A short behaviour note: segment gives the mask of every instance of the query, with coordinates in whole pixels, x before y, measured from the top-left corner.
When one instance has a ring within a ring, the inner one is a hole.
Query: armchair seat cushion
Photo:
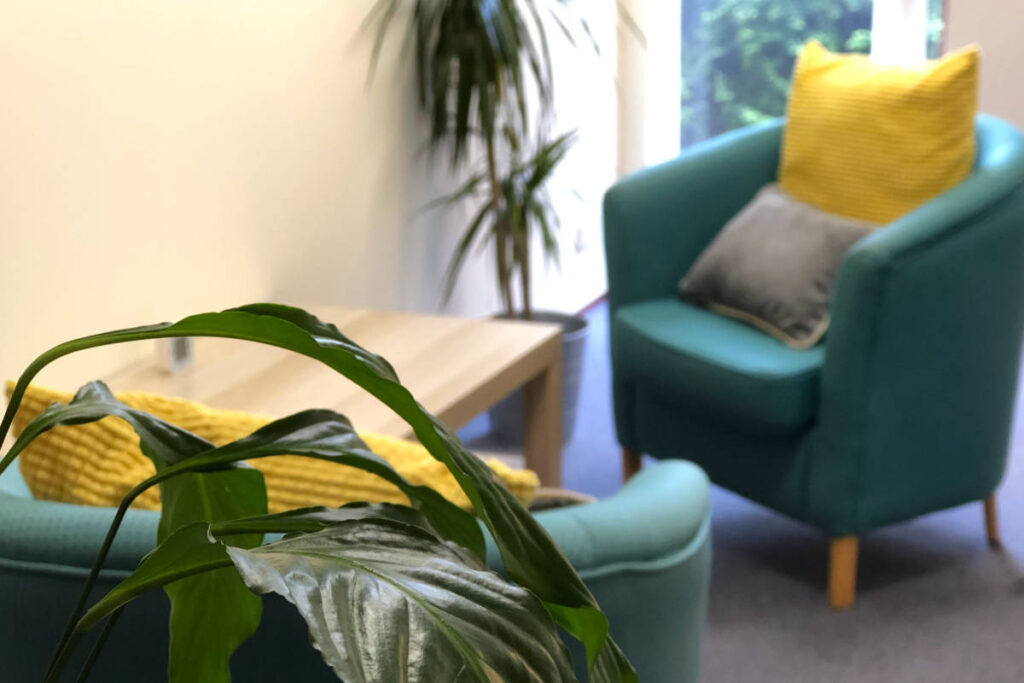
[[[783,434],[795,432],[805,427],[816,415],[821,370],[824,359],[824,346],[800,350],[790,348],[766,334],[743,323],[671,298],[664,298],[626,305],[617,309],[612,320],[613,360],[617,376],[663,393],[674,399],[700,408],[708,419],[718,419],[738,430]]]

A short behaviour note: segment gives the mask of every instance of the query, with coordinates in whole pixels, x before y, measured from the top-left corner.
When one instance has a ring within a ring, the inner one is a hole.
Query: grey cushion
[[[792,198],[774,183],[763,188],[748,205],[729,222],[700,256],[679,284],[680,295],[687,301],[753,324],[792,347],[807,348],[817,343],[825,333],[829,322],[828,310],[839,265],[851,246],[878,226],[874,224],[827,213]]]

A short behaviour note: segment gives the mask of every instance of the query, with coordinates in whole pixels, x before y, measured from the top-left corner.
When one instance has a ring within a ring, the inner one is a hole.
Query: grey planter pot
[[[581,316],[561,313],[541,311],[533,313],[532,321],[559,324],[563,329],[562,365],[563,409],[563,443],[567,443],[573,435],[581,380],[586,338],[589,330],[586,319]],[[511,394],[489,410],[491,436],[503,443],[512,446],[519,446],[523,443],[524,403],[524,392],[520,390]],[[498,319],[512,319],[507,315],[498,315]],[[519,315],[513,319],[522,319]]]

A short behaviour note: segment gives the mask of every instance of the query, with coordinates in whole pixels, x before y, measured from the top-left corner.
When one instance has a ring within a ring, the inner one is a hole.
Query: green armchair
[[[704,473],[692,463],[668,462],[643,472],[613,497],[588,505],[538,512],[537,517],[570,559],[609,616],[612,634],[634,664],[642,681],[694,683],[699,679],[700,642],[706,614],[711,560],[708,481]],[[5,664],[0,681],[40,681],[115,510],[33,500],[14,466],[0,477],[0,634],[0,656]],[[307,627],[292,607],[275,596],[266,596],[260,629],[237,651],[230,664],[235,682],[244,683],[295,681],[310,683],[338,681],[309,644]],[[149,593],[128,605],[94,670],[92,679],[113,683],[166,680],[168,602],[160,593]],[[99,596],[127,575],[156,543],[157,512],[130,510],[114,543],[95,593]],[[570,642],[580,680],[584,680],[582,649]],[[493,545],[487,556],[492,567],[501,566]],[[83,643],[78,652],[84,657],[91,643]]]
[[[628,176],[608,191],[604,203],[615,417],[627,475],[638,469],[640,452],[659,458],[685,458],[702,465],[714,483],[821,530],[831,541],[829,599],[835,609],[847,608],[854,601],[858,535],[875,528],[967,502],[985,500],[990,540],[997,541],[994,493],[1004,473],[1018,371],[1024,307],[1024,137],[1006,122],[981,114],[976,125],[978,152],[974,172],[961,184],[854,245],[841,266],[833,302],[831,328],[823,344],[805,351],[792,350],[749,326],[683,303],[675,295],[677,282],[719,230],[764,184],[776,179],[783,121],[746,128],[697,146],[672,161]]]

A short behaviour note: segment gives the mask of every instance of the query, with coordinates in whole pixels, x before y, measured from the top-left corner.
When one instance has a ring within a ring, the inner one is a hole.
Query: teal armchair
[[[720,229],[763,185],[776,179],[783,121],[747,128],[696,146],[673,161],[628,176],[608,191],[604,202],[615,417],[627,475],[638,468],[640,452],[659,458],[684,458],[702,465],[714,483],[821,530],[831,541],[829,600],[836,609],[849,606],[854,600],[858,536],[872,529],[964,503],[985,500],[990,539],[996,540],[994,493],[1004,473],[1018,371],[1024,309],[1024,138],[1011,125],[983,114],[976,119],[977,159],[972,175],[956,187],[858,242],[842,262],[834,295],[831,328],[823,344],[808,350],[792,350],[753,328],[681,302],[675,295],[677,282]]]
[[[708,481],[704,473],[692,463],[667,462],[643,472],[613,497],[592,504],[540,512],[536,515],[580,573],[610,619],[612,634],[636,667],[641,680],[663,683],[697,683],[699,672],[700,641],[706,614],[711,560]],[[41,680],[59,636],[114,514],[115,510],[33,500],[14,466],[0,477],[0,657],[5,664],[0,680],[20,683]],[[320,682],[338,681],[309,644],[308,630],[296,611],[281,598],[266,596],[260,629],[235,653],[230,666],[237,683]],[[161,593],[149,593],[127,606],[93,672],[92,680],[110,683],[166,681],[168,602]],[[128,511],[95,591],[97,597],[124,578],[155,545],[158,514],[150,511]],[[582,649],[571,643],[579,677],[584,680]],[[487,560],[499,569],[500,561],[492,545]],[[78,652],[83,658],[91,643],[83,643]]]

